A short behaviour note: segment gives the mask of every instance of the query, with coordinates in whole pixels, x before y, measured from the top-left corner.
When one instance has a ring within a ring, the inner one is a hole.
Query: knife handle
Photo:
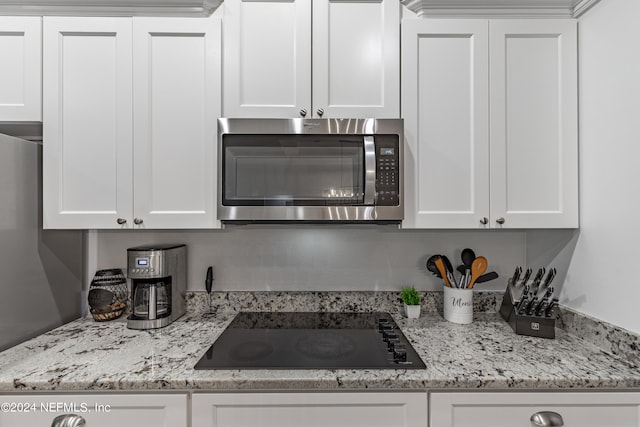
[[[540,316],[542,315],[546,304],[547,304],[547,300],[543,298],[543,299],[540,300],[533,311],[534,315],[539,317]]]
[[[557,304],[559,300],[557,297],[555,298],[553,298],[551,302],[548,305],[545,310],[545,317],[551,317],[553,312],[553,310]]]
[[[528,296],[527,295],[523,295],[518,304],[515,310],[517,314],[523,314],[524,312],[525,304],[526,304],[528,300]]]
[[[527,315],[531,315],[533,311],[533,308],[537,301],[538,301],[538,297],[537,296],[533,296],[529,303],[527,305],[525,312]]]

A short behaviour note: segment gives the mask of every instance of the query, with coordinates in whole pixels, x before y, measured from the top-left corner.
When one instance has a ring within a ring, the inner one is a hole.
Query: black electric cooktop
[[[370,313],[264,312],[242,312],[237,315],[196,365],[195,369],[402,369],[426,369],[425,365],[388,313]]]

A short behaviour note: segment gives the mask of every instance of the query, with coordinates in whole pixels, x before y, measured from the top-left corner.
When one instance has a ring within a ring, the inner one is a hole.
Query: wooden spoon
[[[442,258],[438,256],[435,260],[435,265],[439,272],[444,282],[447,287],[452,287],[447,277],[447,271],[444,262]]]
[[[477,256],[473,261],[471,267],[471,279],[468,286],[469,289],[473,288],[476,281],[481,275],[485,273],[486,269],[487,269],[488,263],[486,258],[482,256]]]

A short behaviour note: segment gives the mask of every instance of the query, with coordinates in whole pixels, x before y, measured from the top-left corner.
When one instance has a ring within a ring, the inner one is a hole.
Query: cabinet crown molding
[[[421,17],[440,17],[513,18],[577,18],[600,0],[400,0],[402,4]]]
[[[0,15],[15,16],[41,16],[45,15],[54,16],[181,16],[185,17],[192,16],[209,16],[222,4],[223,0],[111,0],[106,2],[102,0],[0,0]]]

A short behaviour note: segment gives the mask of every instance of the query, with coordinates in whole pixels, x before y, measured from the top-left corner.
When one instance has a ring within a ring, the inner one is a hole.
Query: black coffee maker
[[[131,281],[131,313],[127,319],[127,327],[133,329],[151,329],[160,328],[168,325],[185,313],[186,271],[186,261],[187,249],[184,244],[166,244],[141,246],[127,249],[128,264],[127,274]]]

